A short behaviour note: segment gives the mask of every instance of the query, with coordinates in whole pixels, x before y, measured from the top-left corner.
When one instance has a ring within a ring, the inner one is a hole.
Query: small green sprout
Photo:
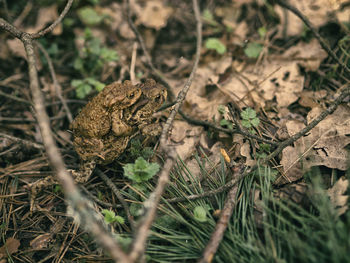
[[[196,208],[195,206],[194,213],[194,219],[200,222],[206,222],[207,220],[207,213],[205,209],[201,206],[197,206]]]
[[[86,7],[80,8],[77,12],[78,15],[81,21],[85,24],[89,26],[93,26],[101,24],[101,23],[106,17],[105,15],[101,15],[96,12],[94,8],[87,6]]]
[[[141,157],[137,158],[134,164],[127,164],[123,167],[124,171],[124,175],[133,181],[137,183],[139,183],[147,181],[152,178],[155,174],[157,174],[160,168],[160,166],[156,163],[150,163],[143,158],[144,157]]]
[[[256,115],[256,111],[249,107],[248,108],[242,111],[241,114],[242,120],[241,122],[243,127],[247,128],[252,133],[254,133],[253,127],[258,127],[258,126],[260,122],[259,118]]]
[[[263,48],[263,45],[260,44],[255,42],[250,42],[244,50],[245,55],[250,58],[258,58]]]
[[[226,46],[217,38],[208,38],[205,43],[206,48],[208,49],[212,49],[216,51],[217,53],[221,55],[225,53],[226,51]]]
[[[116,222],[120,224],[124,224],[125,222],[124,218],[120,216],[115,215],[115,212],[110,210],[105,209],[101,211],[104,216],[104,222],[105,220],[106,224],[110,224]]]
[[[86,97],[92,90],[94,87],[97,91],[101,91],[104,87],[105,85],[97,80],[93,78],[86,78],[84,79],[78,79],[72,80],[71,85],[75,88],[76,92],[76,96],[81,99]]]

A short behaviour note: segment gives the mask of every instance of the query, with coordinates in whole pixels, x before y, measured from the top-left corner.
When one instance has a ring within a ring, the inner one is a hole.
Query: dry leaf
[[[177,144],[175,146],[178,155],[182,160],[186,160],[191,156],[195,149],[195,146],[198,144],[200,137],[201,132],[202,134],[203,128],[198,126],[197,127],[193,127],[193,126],[184,121],[175,121],[172,130],[170,139]]]
[[[134,38],[135,36],[133,32],[129,26],[127,21],[124,16],[123,11],[123,9],[121,5],[117,3],[112,3],[112,4],[106,7],[96,7],[98,12],[99,13],[103,14],[108,15],[109,19],[106,19],[104,22],[109,26],[112,31],[118,31],[122,37],[129,39]]]
[[[241,156],[246,157],[245,165],[251,167],[255,165],[256,163],[256,161],[252,159],[251,155],[251,151],[250,144],[249,142],[245,142],[241,147],[240,152]]]
[[[266,61],[262,64],[258,66],[250,65],[246,67],[244,71],[239,74],[236,74],[228,81],[219,86],[222,91],[237,102],[241,102],[242,106],[244,105],[254,106],[254,102],[262,107],[264,107],[267,100],[272,100],[276,95],[277,102],[279,107],[286,107],[295,102],[298,98],[299,93],[303,90],[304,77],[299,72],[296,62],[280,61],[276,59],[273,61]]]
[[[266,101],[276,98],[278,108],[287,107],[298,100],[303,89],[304,85],[304,75],[299,72],[299,65],[303,67],[308,71],[313,70],[317,70],[320,64],[327,55],[321,48],[316,40],[307,43],[301,42],[297,45],[287,50],[279,57],[268,57],[260,64],[252,65],[254,64],[246,65],[244,61],[241,65],[235,60],[232,64],[237,73],[229,79],[217,86],[233,100],[243,106],[247,105],[252,107],[257,105],[265,108]],[[240,67],[242,70],[238,71]]]
[[[319,100],[326,97],[328,91],[322,90],[314,92],[315,91],[304,91],[300,94],[300,98],[298,102],[301,106],[306,107],[313,108],[319,106],[318,101]]]
[[[341,177],[333,186],[333,187],[327,190],[328,194],[333,205],[336,208],[338,216],[342,215],[343,214],[347,211],[348,207],[347,203],[349,195],[344,195],[347,190],[349,185],[349,181],[343,177]]]
[[[319,27],[327,23],[331,19],[332,15],[336,15],[340,12],[342,19],[344,16],[343,11],[340,10],[341,2],[345,3],[347,0],[341,0],[337,1],[331,0],[306,0],[302,1],[294,1],[290,2],[293,6],[303,13],[315,27]],[[279,29],[279,37],[281,37],[284,30],[286,31],[286,36],[292,36],[299,35],[303,32],[304,28],[304,23],[295,15],[288,11],[278,5],[275,5],[275,12],[280,16],[281,21],[278,27]],[[347,16],[349,19],[349,8],[347,11]]]
[[[344,105],[339,105],[335,112],[322,121],[307,134],[294,143],[294,147],[287,147],[283,152],[281,163],[287,176],[295,177],[303,176],[299,169],[298,165],[302,164],[304,169],[307,170],[313,166],[323,165],[328,167],[346,171],[349,166],[349,153],[345,148],[350,142],[350,108]],[[289,121],[286,124],[290,137],[291,136],[299,131],[306,126],[300,122],[294,121]],[[309,123],[323,111],[319,108],[314,108],[309,113],[307,118]],[[298,173],[294,170],[297,169]]]
[[[24,58],[26,60],[27,58],[25,50],[23,44],[19,39],[15,38],[14,39],[10,39],[6,41],[8,47],[12,53],[13,54],[16,56]]]
[[[307,71],[316,71],[319,67],[321,63],[328,55],[322,48],[319,43],[320,42],[316,39],[312,39],[309,43],[300,42],[296,45],[288,49],[283,55],[283,57],[287,58],[291,58],[295,61]]]
[[[164,6],[164,5],[163,1],[150,0],[152,1],[146,1],[146,5],[144,8],[135,10],[137,13],[138,19],[136,23],[139,24],[141,23],[147,27],[154,28],[158,30],[166,26],[169,17],[173,11],[174,10],[170,7]]]
[[[20,245],[20,241],[18,239],[12,238],[8,238],[4,246],[0,247],[0,259],[5,258],[7,258],[7,255],[10,254],[10,255],[17,252]]]
[[[208,64],[204,67],[199,68],[196,75],[192,85],[186,97],[184,111],[192,117],[197,119],[206,120],[219,119],[220,115],[217,109],[219,105],[225,105],[230,101],[230,97],[225,95],[220,89],[216,88],[218,85],[217,83],[219,75],[226,71],[227,68],[230,67],[232,60],[230,57],[227,57],[222,59]],[[207,89],[207,85],[211,85],[213,89],[209,93]],[[179,86],[178,90],[183,86]]]
[[[208,160],[204,159],[206,160],[202,163],[203,168],[199,167],[198,163],[196,159],[193,154],[186,162],[185,161],[186,166],[191,173],[192,178],[198,178],[198,180],[202,180],[203,178],[203,170],[208,171],[212,171],[213,167],[217,167],[215,166],[220,163],[221,159],[221,155],[220,150],[223,146],[221,142],[218,142],[213,145],[209,147],[206,141],[207,141],[206,135],[202,134],[201,133],[201,138],[199,144],[200,148],[205,152],[207,157],[208,157]]]

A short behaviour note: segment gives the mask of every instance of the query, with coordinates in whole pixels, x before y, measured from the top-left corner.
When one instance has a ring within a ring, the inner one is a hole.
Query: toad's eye
[[[135,94],[134,93],[130,93],[128,96],[128,98],[132,99],[133,97],[134,99]]]
[[[161,98],[161,96],[159,95],[157,95],[154,100],[157,102],[160,102]]]

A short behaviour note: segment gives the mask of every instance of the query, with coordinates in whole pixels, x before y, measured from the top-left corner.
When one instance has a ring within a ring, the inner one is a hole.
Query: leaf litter
[[[215,15],[214,21],[205,22],[204,31],[207,36],[214,35],[226,48],[217,53],[214,48],[203,49],[200,66],[182,109],[190,118],[212,122],[219,127],[221,118],[232,119],[218,112],[218,107],[233,101],[242,109],[249,107],[253,108],[262,120],[257,132],[261,134],[262,129],[279,139],[278,131],[286,130],[284,136],[290,136],[299,131],[324,109],[329,101],[333,99],[329,89],[311,89],[307,75],[320,70],[327,56],[316,39],[305,41],[301,40],[295,44],[276,47],[274,40],[292,36],[299,36],[305,32],[305,27],[299,18],[289,12],[282,11],[276,4],[273,8],[280,20],[273,29],[266,26],[266,39],[259,37],[254,18],[261,14],[253,7],[255,3],[262,8],[262,1],[228,1],[228,3],[207,9]],[[276,160],[275,165],[282,175],[275,183],[279,185],[299,181],[311,167],[318,166],[344,171],[349,168],[349,154],[347,148],[350,142],[350,114],[348,105],[340,105],[337,110],[295,143],[283,150],[280,160]],[[196,177],[203,179],[201,171],[197,164],[196,153],[201,150],[204,154],[199,156],[200,160],[207,160],[203,166],[208,169],[220,164],[221,149],[226,149],[232,159],[250,166],[257,164],[256,150],[257,144],[237,133],[233,138],[221,132],[216,133],[209,129],[189,124],[179,118],[175,121],[170,138],[171,142],[176,145],[178,154]],[[110,44],[120,55],[120,60],[112,65],[113,70],[105,74],[103,78],[116,80],[128,77],[132,51],[135,36],[123,15],[124,11],[121,4],[113,2],[103,6],[91,6],[97,15],[102,15],[101,24],[91,27],[92,34],[104,44]],[[178,19],[178,8],[169,2],[157,0],[147,1],[135,1],[131,2],[131,10],[142,33],[147,47],[151,50],[158,49],[162,29],[168,30],[167,34],[174,34],[173,22]],[[350,8],[341,1],[320,0],[314,1],[309,0],[292,3],[307,16],[317,28],[335,20],[339,22],[348,21]],[[176,95],[182,87],[193,57],[185,55],[182,59],[174,59],[179,53],[172,56],[156,58],[159,68],[172,69],[166,75]],[[331,200],[340,215],[347,211],[347,193],[348,181],[341,178],[327,191]],[[33,26],[23,28],[34,31],[45,26],[57,18],[57,5],[52,5],[45,8],[40,8],[37,19]],[[26,59],[23,48],[12,39],[0,42],[1,60],[8,56],[5,50],[10,50],[13,55]],[[53,235],[45,233],[32,240],[32,246],[38,249],[47,246]],[[84,44],[80,38],[85,29],[77,26],[73,29],[77,50],[81,50]],[[148,71],[142,64],[144,58],[141,54],[136,59],[136,67],[143,73]],[[245,49],[251,43],[253,47],[262,47],[261,51],[253,48],[254,56],[245,56]],[[3,174],[23,171],[12,164],[7,170],[1,170]],[[172,46],[181,46],[181,50],[186,54],[186,43],[174,41],[167,49]],[[44,209],[50,210],[53,206],[52,202],[45,200],[41,204]],[[183,17],[192,18],[189,10],[181,9]],[[42,161],[40,165],[31,168],[38,170],[47,167],[47,163]],[[187,32],[184,24],[180,35],[191,34],[194,30]],[[60,25],[53,34],[59,36],[63,33]],[[59,126],[58,133],[67,132]],[[268,120],[273,128],[266,128]],[[120,75],[114,75],[116,70],[120,70]],[[64,71],[59,73],[64,78]]]

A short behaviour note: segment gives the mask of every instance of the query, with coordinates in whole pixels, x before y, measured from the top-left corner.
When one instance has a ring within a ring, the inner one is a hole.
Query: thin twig
[[[130,72],[130,79],[133,85],[137,84],[136,83],[135,70],[136,59],[137,55],[137,43],[136,41],[133,45],[132,55],[131,59]]]
[[[321,36],[312,24],[307,17],[306,17],[296,8],[288,3],[284,0],[276,0],[276,3],[281,6],[292,12],[304,22],[306,26],[308,26],[311,31],[318,40],[323,49],[344,69],[349,75],[350,73],[350,69],[342,62],[328,45],[324,39]]]
[[[264,161],[264,162],[272,160],[275,157],[286,147],[294,142],[306,134],[329,115],[333,113],[337,108],[340,103],[350,94],[350,86],[349,86],[344,89],[343,89],[341,93],[332,103],[329,107],[320,114],[304,128],[300,131],[284,141],[280,143],[276,150],[266,157],[266,161]]]
[[[232,130],[225,128],[220,127],[210,122],[208,122],[200,120],[193,119],[186,115],[180,110],[179,109],[179,113],[183,118],[185,120],[189,123],[195,125],[202,126],[207,128],[211,128],[218,131],[224,132],[231,135],[237,134],[237,133],[249,138],[251,138],[263,143],[269,144],[273,146],[277,146],[278,144],[277,142],[273,142],[273,141],[262,138],[256,135],[252,134],[247,131],[245,131],[240,127],[242,126],[236,124],[236,128]]]
[[[0,133],[0,136],[16,142],[25,145],[27,147],[31,147],[36,148],[41,150],[44,149],[44,146],[40,144],[35,143],[30,141],[15,137],[4,133]]]
[[[174,95],[170,86],[163,73],[158,70],[154,65],[148,52],[144,41],[141,35],[138,31],[132,20],[131,13],[130,4],[130,0],[125,0],[127,19],[130,27],[134,33],[137,39],[146,58],[147,65],[152,69],[151,74],[155,75],[159,82],[163,85],[164,85],[168,92],[168,96],[169,100],[173,100],[174,96]]]
[[[7,1],[6,0],[2,0],[4,8],[4,12],[7,20],[11,19],[10,18],[9,11],[8,10]]]
[[[0,91],[0,95],[16,101],[30,105],[32,105],[32,103],[24,99],[8,94],[4,92]]]
[[[157,185],[154,191],[150,196],[149,199],[144,202],[144,205],[147,210],[146,214],[142,220],[140,225],[136,233],[133,245],[130,254],[130,258],[134,261],[138,260],[144,252],[147,239],[151,225],[155,217],[158,205],[165,188],[165,187],[169,180],[169,173],[174,166],[177,155],[175,148],[167,144],[167,136],[178,110],[182,104],[190,87],[196,72],[198,65],[200,56],[202,41],[202,25],[199,8],[197,0],[193,0],[193,5],[197,27],[197,39],[195,61],[190,75],[185,85],[179,94],[176,100],[176,104],[174,105],[169,117],[166,122],[163,129],[160,140],[160,147],[163,152],[167,154],[167,158],[161,172],[160,173]]]
[[[130,213],[129,207],[124,198],[118,189],[115,185],[110,178],[107,177],[105,173],[103,173],[100,169],[96,168],[95,171],[100,177],[107,185],[113,192],[118,199],[122,205],[125,211],[132,230],[135,230],[135,223],[131,214]]]
[[[89,191],[85,186],[81,185],[80,186],[80,187],[87,196],[97,204],[101,205],[102,206],[111,208],[114,207],[111,203],[105,202],[100,200]]]
[[[66,111],[69,122],[72,122],[73,120],[72,114],[69,108],[65,99],[63,98],[62,93],[62,88],[60,84],[58,82],[54,68],[52,61],[49,55],[44,48],[38,41],[36,44],[39,48],[45,57],[48,63],[49,69],[51,76],[55,89],[57,97],[58,97],[62,104],[65,111]]]
[[[37,39],[45,35],[53,30],[62,20],[65,17],[69,10],[74,0],[68,0],[66,5],[64,9],[57,19],[48,27],[47,28],[40,31],[36,33],[30,34],[31,38],[33,39]]]
[[[28,0],[26,4],[19,16],[13,21],[13,25],[17,27],[20,27],[25,18],[27,17],[31,10],[32,10],[33,6],[32,0]]]
[[[232,187],[227,196],[225,201],[224,206],[221,212],[220,217],[217,223],[214,231],[211,236],[211,237],[204,250],[202,258],[197,263],[208,263],[212,262],[212,260],[222,240],[228,225],[234,209],[237,203],[237,199],[236,197],[238,189],[238,185]],[[241,172],[239,166],[235,168],[234,176]]]

